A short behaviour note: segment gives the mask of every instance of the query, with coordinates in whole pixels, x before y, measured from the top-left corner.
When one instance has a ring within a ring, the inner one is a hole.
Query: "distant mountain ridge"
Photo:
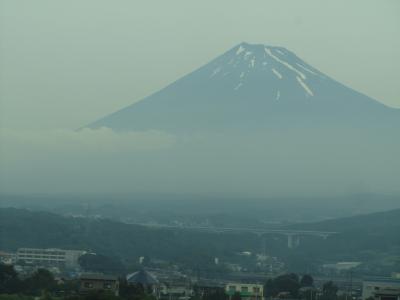
[[[377,101],[337,82],[302,60],[290,51],[282,47],[274,47],[257,44],[241,43],[205,65],[140,101],[89,124],[90,128],[108,127],[117,131],[153,129],[174,132],[187,131],[250,130],[264,130],[264,129],[323,126],[345,128],[349,127],[360,128],[368,127],[377,128],[400,128],[400,110],[388,107]]]
[[[290,227],[300,228],[306,230],[337,230],[338,232],[349,231],[363,231],[368,232],[380,230],[385,231],[383,230],[391,229],[389,231],[400,232],[400,208],[392,210],[367,214],[357,215],[349,217],[333,219],[331,220],[293,225]],[[400,235],[398,240],[400,243]]]
[[[214,256],[222,259],[233,260],[238,257],[236,253],[245,250],[260,251],[260,237],[254,234],[210,233],[172,229],[154,229],[103,219],[65,217],[50,213],[10,208],[0,208],[0,250],[7,251],[14,251],[19,247],[53,248],[53,247],[88,250],[114,257],[130,263],[140,256],[145,255],[151,258],[164,259],[194,266],[204,264],[205,267],[212,267]],[[392,259],[399,258],[400,240],[399,232],[400,228],[400,209],[383,212],[307,224],[298,224],[290,226],[291,229],[311,230],[326,230],[338,232],[327,239],[323,239],[316,237],[303,237],[299,248],[294,252],[286,247],[286,237],[278,235],[268,240],[268,252],[272,255],[307,261],[307,268],[312,264],[320,263],[328,260],[337,261],[347,260],[368,262],[369,259],[380,260],[388,257]]]
[[[338,233],[329,238],[325,242],[315,241],[308,241],[308,246],[304,252],[311,257],[328,259],[334,261],[363,261],[376,266],[376,269],[385,270],[398,270],[400,266],[400,209],[393,210],[344,218],[336,219],[313,223],[306,224],[306,223],[290,226],[291,228],[301,230],[334,230]],[[362,273],[366,274],[371,270],[370,266],[365,268]]]

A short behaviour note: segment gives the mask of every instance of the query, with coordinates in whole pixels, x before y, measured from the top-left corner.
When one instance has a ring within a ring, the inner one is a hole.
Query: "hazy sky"
[[[309,0],[295,1],[261,1],[212,0],[192,1],[184,0],[132,1],[70,0],[66,1],[44,0],[0,0],[1,41],[0,64],[0,76],[1,118],[2,126],[13,129],[76,128],[140,99],[198,67],[242,41],[284,46],[326,74],[388,105],[400,107],[400,87],[399,82],[400,60],[400,0],[386,1],[338,1]]]

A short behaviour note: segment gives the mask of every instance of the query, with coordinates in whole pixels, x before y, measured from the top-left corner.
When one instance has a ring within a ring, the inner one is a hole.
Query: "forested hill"
[[[315,259],[320,259],[334,261],[361,261],[368,262],[368,265],[376,265],[376,268],[384,270],[400,269],[400,209],[394,210],[370,214],[338,219],[329,220],[315,223],[306,223],[289,226],[293,229],[302,230],[333,231],[337,233],[322,241],[316,238],[312,239],[303,238],[303,242],[299,250],[302,254],[311,256]]]
[[[164,260],[192,267],[202,266],[206,268],[215,268],[213,261],[216,256],[222,261],[233,262],[241,258],[236,254],[245,250],[259,254],[263,247],[260,236],[244,233],[216,233],[177,229],[154,229],[103,219],[66,217],[50,213],[11,208],[0,208],[0,251],[14,251],[20,247],[80,249],[94,252],[119,259],[124,264],[135,262],[139,256],[146,256],[151,258]],[[303,236],[297,249],[288,249],[286,236],[278,235],[271,237],[267,236],[266,253],[280,258],[297,270],[332,261],[362,261],[380,265],[387,264],[390,271],[396,266],[400,267],[400,209],[390,211],[313,223],[304,223],[290,226],[290,229],[331,231],[338,232],[328,238]]]
[[[14,251],[20,247],[27,247],[50,248],[54,247],[68,249],[81,249],[119,258],[123,261],[128,263],[137,260],[139,256],[147,256],[187,264],[193,262],[200,264],[212,263],[215,255],[221,258],[233,255],[238,252],[253,249],[259,245],[258,237],[243,234],[238,237],[220,234],[174,230],[153,229],[104,219],[66,217],[46,212],[29,211],[24,209],[6,208],[0,208],[0,250],[7,251]]]
[[[351,232],[362,231],[364,232],[373,231],[378,234],[379,233],[384,234],[392,232],[400,233],[400,209],[393,210],[369,214],[359,215],[350,217],[342,218],[310,223],[303,223],[289,226],[293,228],[308,230],[334,231],[341,232]],[[400,239],[400,234],[398,236]]]

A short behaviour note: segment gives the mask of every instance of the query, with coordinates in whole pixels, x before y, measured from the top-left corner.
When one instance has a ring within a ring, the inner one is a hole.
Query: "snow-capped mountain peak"
[[[213,68],[209,75],[209,79],[229,76],[238,78],[232,87],[235,91],[245,87],[246,81],[251,80],[254,73],[258,76],[264,76],[266,80],[270,80],[272,76],[276,81],[282,80],[291,81],[303,90],[304,95],[308,97],[314,96],[314,92],[311,86],[312,84],[308,79],[320,80],[326,77],[323,74],[297,57],[295,54],[282,47],[275,47],[263,45],[254,45],[246,43],[241,43],[217,59],[213,63]],[[276,92],[277,96],[282,92],[278,89]]]
[[[209,131],[237,129],[261,130],[267,128],[285,127],[295,123],[299,126],[315,127],[315,124],[333,126],[357,123],[367,127],[379,120],[380,127],[384,124],[398,124],[399,112],[345,86],[325,75],[298,57],[292,52],[282,47],[274,47],[265,45],[241,43],[199,68],[144,99],[88,125],[93,128],[105,126],[117,130],[144,130],[153,129],[169,131]]]

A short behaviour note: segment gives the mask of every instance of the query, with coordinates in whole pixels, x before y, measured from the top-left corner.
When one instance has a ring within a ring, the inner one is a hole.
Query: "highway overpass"
[[[261,236],[268,234],[278,234],[287,236],[287,242],[288,248],[296,248],[300,243],[300,237],[305,236],[313,236],[320,237],[325,239],[332,235],[336,234],[337,232],[322,231],[302,230],[280,229],[255,228],[237,227],[211,227],[203,226],[167,225],[163,224],[143,223],[134,223],[137,225],[153,228],[181,230],[190,230],[210,232],[221,233],[248,233],[255,234]]]

